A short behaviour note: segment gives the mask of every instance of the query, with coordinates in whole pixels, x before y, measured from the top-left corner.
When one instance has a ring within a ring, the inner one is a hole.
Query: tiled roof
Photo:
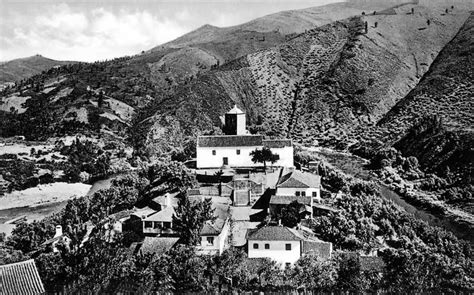
[[[218,235],[222,232],[222,228],[223,228],[226,221],[227,220],[219,219],[219,218],[214,221],[215,222],[207,221],[205,222],[200,232],[200,235],[203,236],[212,235],[210,236]]]
[[[320,187],[320,176],[311,173],[303,172],[299,170],[294,170],[290,172],[283,175],[278,182],[277,187],[288,188],[315,188]]]
[[[180,238],[172,237],[145,237],[145,238],[141,247],[140,250],[142,254],[150,253],[158,255],[161,255],[165,253],[175,245],[179,239]]]
[[[280,226],[266,226],[254,231],[249,231],[248,240],[272,241],[298,241],[304,238],[294,230],[286,227]]]
[[[219,135],[217,136],[199,136],[197,142],[197,147],[249,147],[247,146],[254,147],[258,147],[263,145],[263,136],[259,135]]]
[[[311,203],[311,197],[309,196],[297,196],[293,195],[289,196],[279,195],[273,195],[270,200],[270,204],[279,205],[287,205],[293,202],[294,201],[298,201],[298,203],[306,205],[310,205]]]
[[[292,146],[292,141],[289,139],[279,139],[277,140],[263,140],[263,146],[270,148],[281,148],[289,146]]]
[[[330,206],[318,203],[313,203],[313,207],[318,209],[332,212],[338,212],[338,209],[334,208]]]
[[[175,212],[173,207],[167,207],[160,211],[152,215],[151,215],[144,219],[144,221],[167,222],[172,222],[172,219],[173,215]]]
[[[44,287],[40,277],[33,259],[26,260],[26,261],[10,264],[0,266],[0,294],[41,294],[45,293]]]

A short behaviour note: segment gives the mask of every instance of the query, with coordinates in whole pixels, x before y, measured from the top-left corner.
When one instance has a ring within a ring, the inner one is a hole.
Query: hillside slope
[[[307,31],[278,46],[250,54],[199,76],[164,102],[157,103],[151,109],[156,111],[153,116],[152,131],[148,140],[160,138],[167,126],[159,123],[165,117],[171,117],[178,121],[180,127],[187,130],[186,134],[193,134],[196,130],[209,128],[220,123],[219,116],[235,102],[248,111],[251,130],[263,132],[270,136],[291,136],[295,141],[311,144],[317,141],[321,144],[334,146],[339,142],[351,143],[360,139],[366,127],[373,125],[416,86],[440,51],[454,36],[470,14],[463,12],[446,14],[422,6],[407,4],[385,11],[334,23]],[[363,28],[366,21],[368,25],[368,32]],[[193,124],[189,124],[187,118],[193,118]],[[410,14],[413,7],[415,14]],[[154,130],[161,130],[158,134]]]
[[[47,58],[40,55],[35,55],[35,56],[13,60],[0,64],[0,83],[13,82],[28,78],[34,75],[38,74],[55,66],[65,65],[66,64],[74,62],[69,61],[59,61]]]
[[[364,11],[382,10],[390,5],[380,2],[376,4],[364,5],[345,3],[339,3],[296,10],[285,11],[265,16],[240,25],[221,28],[209,25],[205,25],[168,43],[153,48],[147,53],[160,54],[164,51],[171,51],[163,56],[160,61],[148,64],[153,76],[153,81],[162,87],[171,87],[194,78],[197,74],[205,72],[217,66],[254,52],[277,46],[299,34],[311,29],[353,16],[359,15]]]
[[[444,48],[420,83],[381,120],[378,125],[387,132],[388,142],[393,144],[406,155],[415,156],[420,160],[421,164],[430,170],[442,173],[448,167],[455,173],[460,173],[470,177],[472,182],[472,168],[474,164],[474,153],[472,149],[474,145],[474,105],[473,101],[474,85],[474,15],[471,15],[454,39]]]

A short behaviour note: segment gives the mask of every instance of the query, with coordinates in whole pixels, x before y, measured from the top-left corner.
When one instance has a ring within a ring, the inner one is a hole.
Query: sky
[[[96,1],[90,0],[73,1],[35,0],[0,0],[0,62],[40,54],[46,57],[59,60],[90,61],[102,60],[127,55],[132,55],[172,40],[205,24],[223,27],[240,24],[262,16],[284,10],[299,9],[343,1],[341,0],[184,0],[126,0],[113,1],[109,0]]]

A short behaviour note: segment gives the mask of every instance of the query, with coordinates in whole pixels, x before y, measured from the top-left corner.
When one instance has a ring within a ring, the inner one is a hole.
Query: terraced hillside
[[[440,51],[456,34],[470,14],[461,11],[448,14],[418,5],[406,4],[390,9],[334,23],[307,31],[276,47],[249,54],[202,75],[165,101],[157,103],[151,109],[156,110],[153,126],[161,130],[167,126],[158,123],[165,116],[175,117],[180,127],[190,131],[184,134],[192,134],[199,128],[207,129],[220,123],[219,116],[235,102],[248,111],[251,130],[264,132],[270,136],[290,136],[296,141],[309,144],[316,143],[333,146],[341,142],[348,144],[363,139],[365,129],[372,126],[416,86]],[[190,128],[186,128],[188,117],[200,119]],[[364,27],[367,21],[367,33]]]
[[[337,3],[324,6],[281,12],[265,16],[240,25],[222,28],[209,25],[205,25],[168,43],[152,48],[149,53],[160,53],[164,51],[168,51],[161,60],[148,64],[153,77],[153,82],[163,87],[170,87],[192,79],[197,75],[217,66],[254,52],[277,46],[296,35],[311,29],[353,16],[360,15],[363,11],[382,10],[390,5],[386,3],[373,3],[369,5],[346,3]]]
[[[474,15],[471,15],[454,39],[444,48],[420,83],[383,118],[378,124],[381,129],[386,131],[385,137],[391,139],[387,142],[394,145],[407,155],[415,156],[420,160],[421,164],[433,171],[442,172],[449,166],[451,171],[469,175],[472,183],[472,168],[474,164],[474,153],[472,149],[474,145],[474,103],[473,99],[474,87],[474,39]]]

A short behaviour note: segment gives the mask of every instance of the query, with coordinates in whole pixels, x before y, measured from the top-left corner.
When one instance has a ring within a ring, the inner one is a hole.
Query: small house
[[[295,201],[301,204],[300,212],[303,219],[306,216],[313,217],[313,208],[315,204],[320,202],[321,199],[320,194],[321,183],[320,182],[320,176],[310,173],[292,169],[291,170],[283,169],[282,174],[278,181],[274,195],[270,197],[269,208],[269,212],[272,217],[278,216],[282,208]]]
[[[54,252],[59,252],[59,248],[57,247],[59,244],[63,244],[67,247],[69,247],[71,240],[68,236],[63,234],[63,230],[61,225],[57,225],[56,227],[56,231],[54,237],[46,241],[42,244],[42,246],[50,249]]]
[[[307,236],[298,230],[282,226],[267,226],[248,232],[247,241],[248,239],[248,258],[269,258],[281,264],[282,267],[288,267],[292,265],[303,255],[315,255],[323,259],[327,259],[331,257],[332,253],[332,243],[322,241],[314,237]]]

